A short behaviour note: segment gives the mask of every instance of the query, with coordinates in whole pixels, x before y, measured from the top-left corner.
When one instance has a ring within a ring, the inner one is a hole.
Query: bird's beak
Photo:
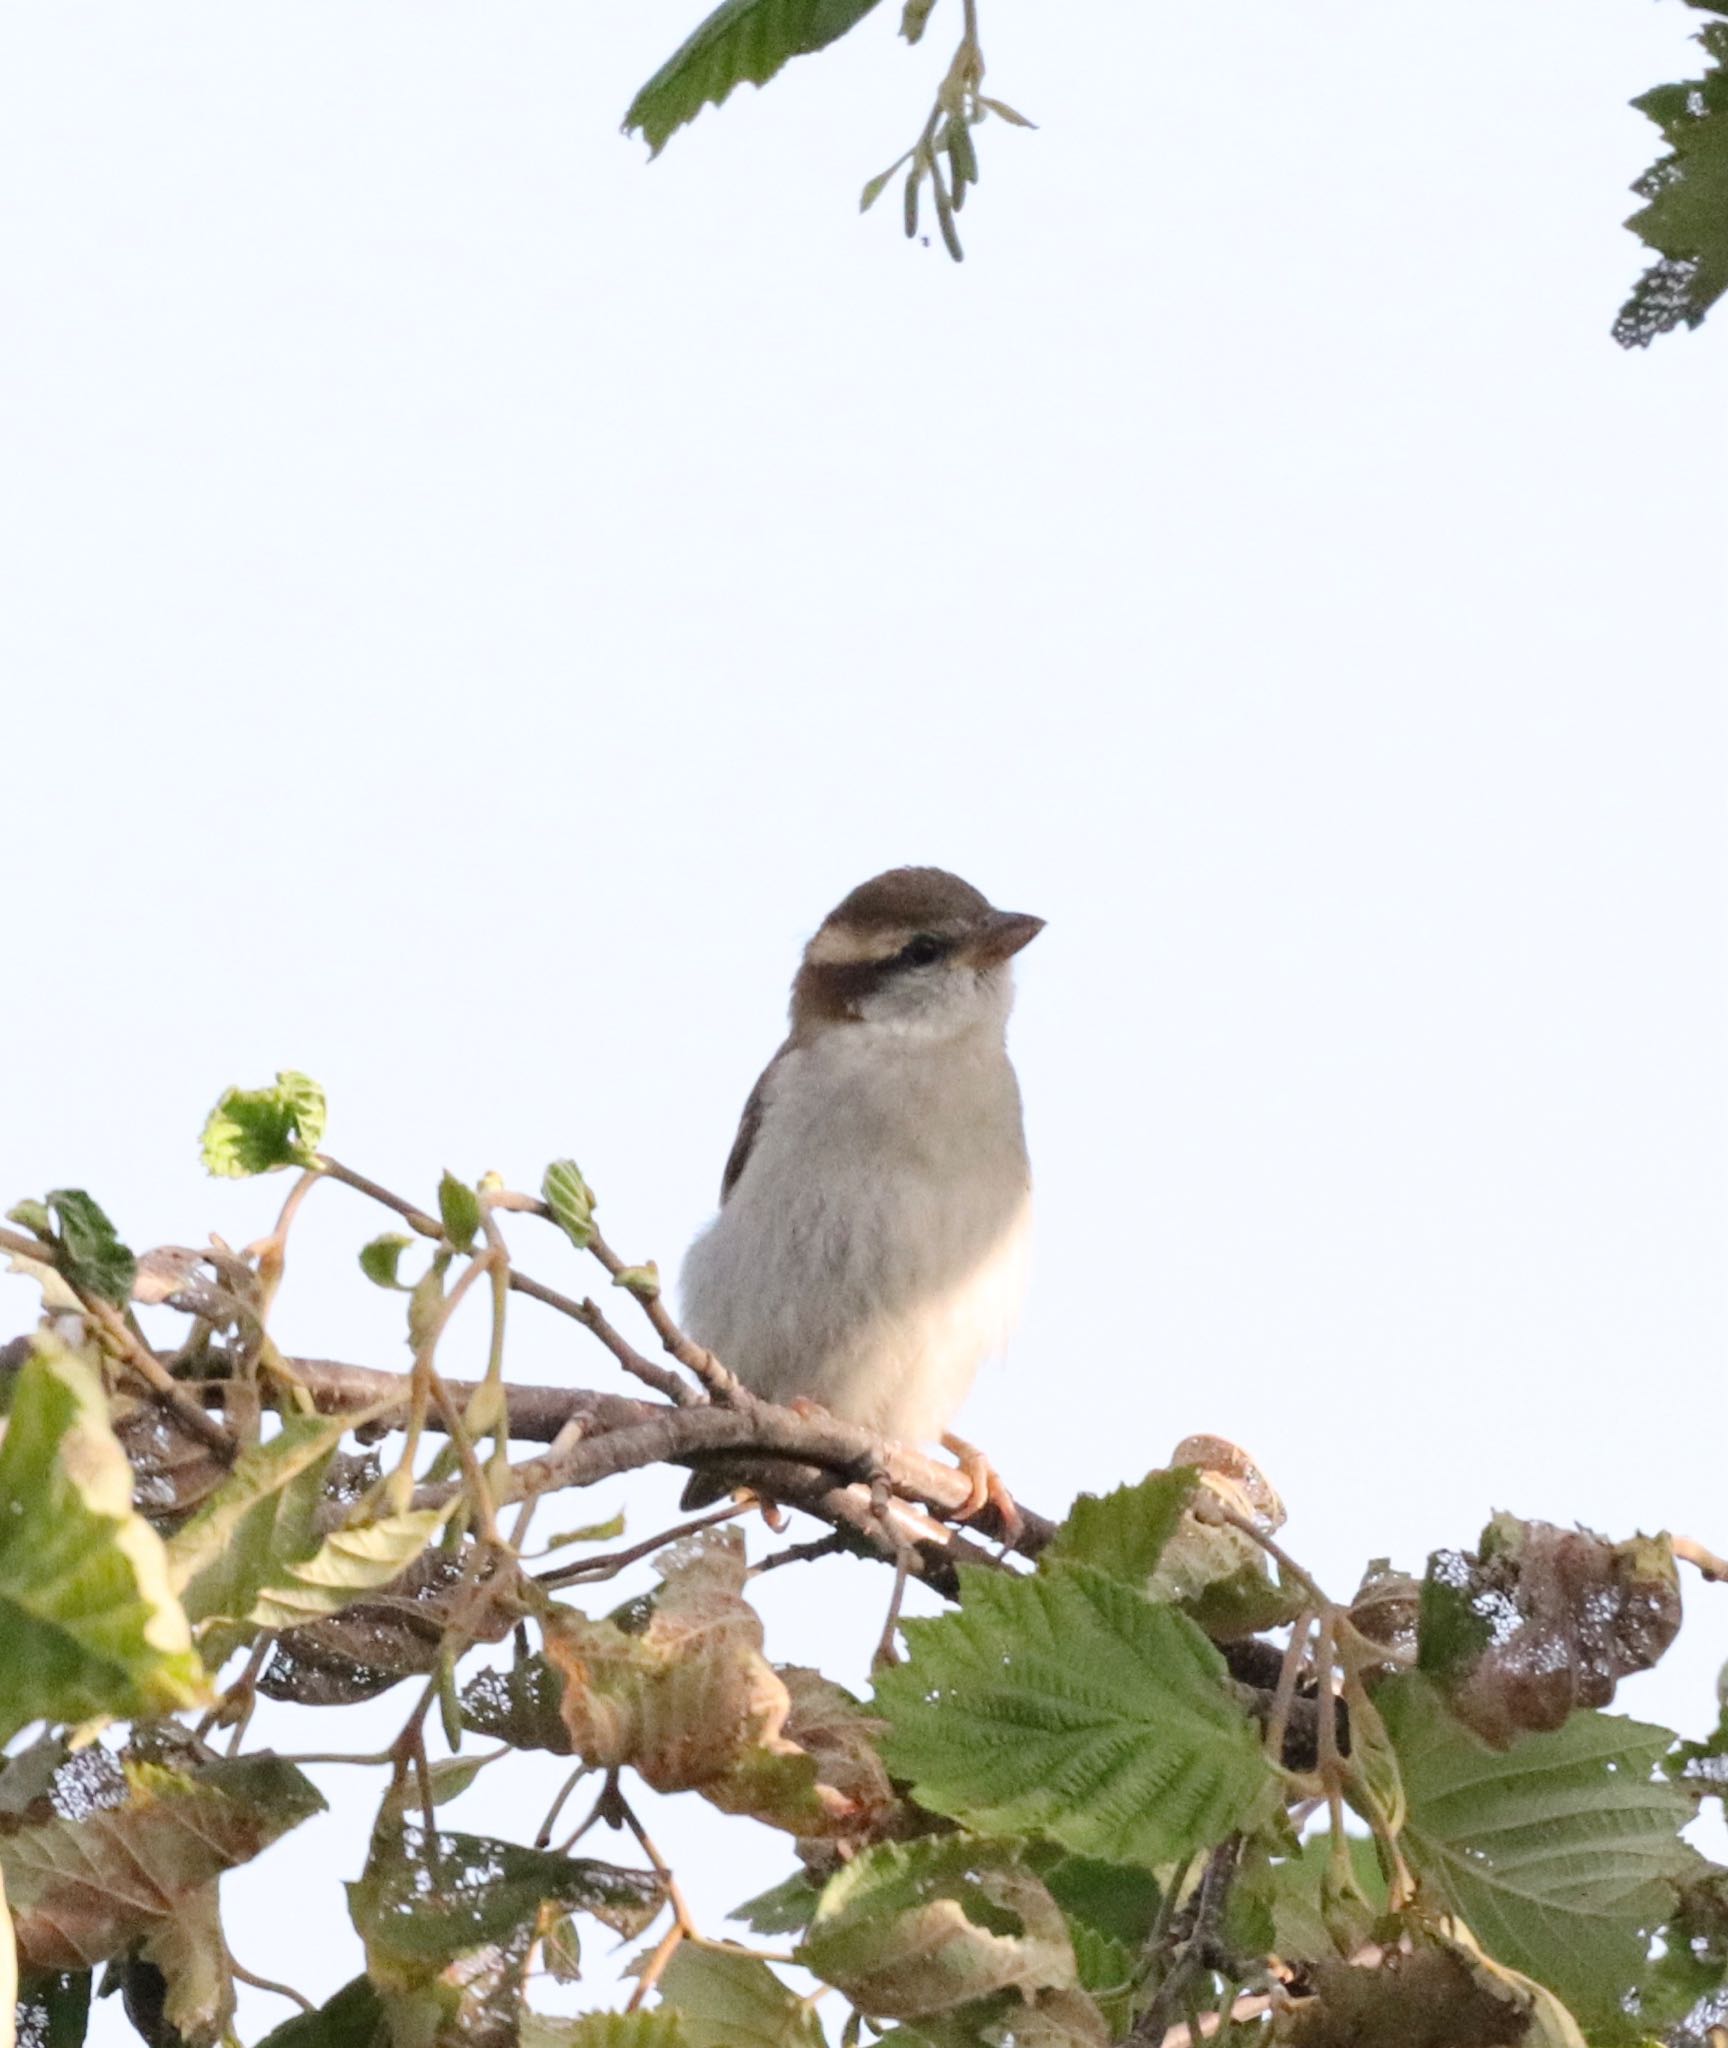
[[[988,968],[1005,962],[1030,942],[1043,929],[1045,920],[1028,914],[991,911],[976,932],[959,948],[960,958],[975,968]]]

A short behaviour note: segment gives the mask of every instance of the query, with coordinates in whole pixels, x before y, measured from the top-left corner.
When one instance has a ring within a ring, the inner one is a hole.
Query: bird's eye
[[[942,956],[945,950],[943,942],[931,934],[918,934],[902,950],[901,959],[909,965],[918,966],[930,964]]]

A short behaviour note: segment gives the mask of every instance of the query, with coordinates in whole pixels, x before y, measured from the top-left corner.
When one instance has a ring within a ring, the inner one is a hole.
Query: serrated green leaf
[[[1505,1751],[1494,1750],[1450,1715],[1428,1680],[1410,1673],[1383,1683],[1375,1695],[1401,1764],[1410,1811],[1401,1846],[1426,1885],[1468,1926],[1490,1956],[1548,1987],[1587,2024],[1612,2018],[1643,1967],[1650,1934],[1674,1910],[1679,1886],[1702,1869],[1702,1859],[1679,1835],[1693,1813],[1687,1793],[1656,1773],[1674,1738],[1668,1730],[1597,1712],[1578,1712],[1558,1731],[1522,1735]]]
[[[206,1121],[201,1140],[203,1163],[214,1176],[241,1178],[289,1166],[313,1166],[326,1123],[326,1103],[322,1087],[301,1073],[286,1069],[277,1073],[275,1086],[254,1090],[226,1089]]]
[[[53,1216],[60,1248],[59,1268],[73,1285],[119,1307],[127,1304],[136,1274],[136,1260],[130,1249],[121,1242],[108,1216],[86,1191],[63,1188],[47,1194],[46,1203]]]
[[[260,1590],[246,1619],[259,1628],[286,1629],[335,1613],[364,1595],[390,1583],[409,1567],[438,1533],[456,1505],[453,1500],[440,1507],[406,1511],[329,1533],[310,1558],[290,1565]]]
[[[533,2013],[523,2014],[518,2048],[695,2048],[677,2015],[665,2009],[628,2013],[597,2013],[575,2020],[547,2018]]]
[[[161,1538],[132,1508],[132,1472],[110,1426],[99,1375],[90,1362],[40,1336],[16,1380],[0,1453],[0,1732],[4,1743],[34,1719],[75,1722],[104,1714],[135,1715],[177,1710],[205,1698],[206,1685],[185,1615],[173,1593]]]
[[[321,1795],[293,1765],[270,1756],[215,1760],[189,1774],[152,1765],[127,1766],[123,1804],[97,1806],[76,1819],[60,1817],[0,1833],[0,1862],[12,1907],[20,1957],[28,1967],[50,1970],[89,1969],[157,1930],[225,1872],[248,1860],[325,1806]]]
[[[439,1210],[446,1238],[458,1252],[469,1252],[483,1225],[482,1207],[476,1191],[446,1170],[441,1179],[438,1192]]]
[[[946,1835],[865,1849],[828,1882],[797,1959],[872,2016],[914,2019],[945,2013],[1012,1988],[1029,1997],[1041,1990],[1070,1988],[1077,1982],[1073,1948],[1061,1910],[1021,1855],[1020,1845]]]
[[[1080,1853],[1157,1868],[1215,1842],[1275,1802],[1277,1780],[1263,1753],[1259,1732],[1230,1688],[1220,1654],[1187,1618],[1086,1566],[1071,1565],[1050,1574],[1023,1578],[975,1569],[965,1572],[959,1613],[906,1624],[911,1661],[879,1678],[876,1701],[892,1725],[883,1749],[891,1770],[912,1780],[920,1803],[991,1834],[1042,1833]]]
[[[1102,1497],[1081,1494],[1041,1558],[1041,1565],[1051,1567],[1069,1563],[1085,1564],[1145,1591],[1200,1482],[1200,1473],[1193,1465],[1154,1471],[1137,1484],[1123,1486]]]
[[[687,1943],[676,1951],[661,1978],[662,2011],[675,2012],[688,2048],[823,2048],[824,2036],[813,2014],[765,1963],[752,1957],[699,1949]]]
[[[552,1161],[543,1175],[542,1195],[554,1219],[578,1249],[586,1249],[593,1241],[593,1213],[597,1204],[595,1196],[573,1160]]]
[[[741,81],[764,85],[793,57],[818,51],[847,33],[873,9],[878,0],[724,0],[638,92],[624,119],[624,132],[641,132],[656,156],[674,132],[693,119],[705,104],[721,104]]]
[[[398,1276],[401,1258],[414,1242],[411,1237],[398,1233],[385,1233],[365,1244],[358,1256],[362,1271],[373,1283],[383,1288],[406,1291]]]
[[[1625,224],[1661,256],[1634,290],[1615,321],[1614,336],[1623,346],[1642,346],[1680,324],[1696,327],[1728,286],[1728,23],[1709,23],[1696,37],[1712,60],[1699,78],[1656,89],[1632,103],[1661,129],[1668,151],[1632,188],[1647,204]]]
[[[315,1519],[327,1469],[349,1423],[343,1417],[293,1416],[270,1441],[246,1449],[221,1487],[167,1543],[170,1579],[191,1622],[215,1616],[239,1621],[248,1614],[258,1594],[276,1572],[313,1554],[318,1547]]]

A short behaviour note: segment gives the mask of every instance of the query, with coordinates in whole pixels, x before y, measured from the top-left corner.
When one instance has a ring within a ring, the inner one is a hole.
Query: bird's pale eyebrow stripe
[[[813,965],[854,965],[888,960],[899,954],[913,935],[912,927],[866,928],[841,923],[824,925],[811,942],[806,958]]]

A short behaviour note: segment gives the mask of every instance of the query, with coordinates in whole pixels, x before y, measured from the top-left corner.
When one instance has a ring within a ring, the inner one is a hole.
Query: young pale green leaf
[[[1384,1682],[1375,1695],[1401,1764],[1410,1813],[1401,1846],[1433,1894],[1466,1923],[1489,1956],[1545,1985],[1588,2024],[1613,2018],[1642,1972],[1651,1933],[1674,1909],[1679,1886],[1703,1868],[1702,1858],[1679,1835],[1694,1811],[1685,1791],[1657,1774],[1674,1738],[1668,1730],[1597,1712],[1577,1712],[1559,1731],[1525,1734],[1503,1752],[1492,1749],[1448,1712],[1430,1681],[1410,1673]]]
[[[246,1618],[255,1626],[283,1630],[329,1615],[397,1578],[414,1561],[439,1532],[456,1504],[452,1501],[440,1507],[406,1511],[329,1533],[310,1557],[290,1565],[260,1589]]]
[[[641,1301],[650,1302],[658,1299],[663,1289],[656,1262],[650,1261],[644,1264],[622,1268],[613,1278],[614,1285],[625,1289]]]
[[[59,1268],[73,1285],[117,1306],[126,1304],[136,1275],[136,1260],[130,1249],[121,1243],[108,1216],[84,1190],[63,1189],[50,1192],[45,1199],[54,1219],[60,1250]]]
[[[381,1288],[403,1290],[404,1284],[399,1277],[400,1260],[413,1243],[412,1237],[398,1233],[385,1233],[368,1242],[361,1250],[358,1256],[361,1268],[366,1277]]]
[[[91,1968],[157,1931],[225,1872],[254,1857],[275,1840],[325,1806],[320,1794],[294,1766],[272,1756],[209,1762],[192,1775],[151,1765],[128,1766],[123,1804],[95,1806],[78,1818],[56,1817],[0,1833],[0,1865],[11,1902],[21,1960],[26,1967],[53,1971]]]
[[[661,2011],[675,2013],[688,2048],[823,2048],[824,2034],[814,2015],[765,1963],[745,1954],[731,1955],[684,1944],[676,1951],[661,1978]]]
[[[625,117],[624,132],[641,132],[656,156],[674,132],[693,119],[705,104],[721,104],[741,81],[764,85],[793,57],[821,50],[848,32],[872,10],[878,0],[724,0],[638,92]]]
[[[289,1166],[312,1167],[327,1121],[323,1088],[303,1074],[287,1070],[278,1072],[274,1086],[255,1090],[226,1089],[206,1121],[201,1142],[204,1167],[215,1176],[240,1178]]]
[[[1080,1853],[1152,1867],[1178,1861],[1242,1826],[1276,1801],[1276,1781],[1255,1726],[1234,1694],[1217,1651],[1186,1617],[1087,1566],[1074,1565],[1033,1578],[969,1570],[959,1613],[906,1624],[910,1662],[880,1677],[876,1703],[892,1724],[884,1749],[889,1768],[913,1781],[919,1802],[984,1832],[1039,1832]]]
[[[554,1219],[578,1249],[586,1249],[593,1240],[593,1212],[597,1205],[596,1197],[572,1159],[552,1161],[543,1175],[542,1195]]]
[[[407,1307],[407,1340],[411,1349],[417,1352],[424,1351],[440,1331],[444,1308],[444,1279],[448,1254],[440,1253],[410,1292]]]
[[[915,45],[920,41],[937,0],[904,0],[899,33],[908,44]]]
[[[1633,104],[1661,129],[1668,151],[1632,188],[1647,204],[1625,224],[1661,257],[1642,278],[1616,319],[1613,335],[1624,346],[1642,346],[1680,324],[1695,328],[1728,287],[1728,22],[1712,22],[1696,36],[1712,60],[1700,78],[1651,90]]]
[[[908,161],[912,152],[905,153],[885,170],[869,180],[862,189],[860,200],[860,213],[869,211],[893,177]]]
[[[550,1551],[575,1545],[614,1540],[625,1532],[626,1522],[625,1513],[621,1510],[605,1520],[558,1532],[545,1539],[545,1548]]]
[[[247,1616],[259,1592],[277,1572],[312,1555],[319,1546],[314,1522],[326,1471],[348,1425],[343,1417],[293,1416],[270,1441],[246,1449],[221,1487],[167,1543],[170,1579],[191,1622],[214,1616],[237,1621]]]
[[[1077,1981],[1073,1947],[1061,1910],[1014,1845],[946,1835],[865,1849],[830,1880],[797,1955],[798,1960],[872,2016],[917,2019],[947,2012],[1012,1988],[1029,1997],[1040,1990],[1071,1988]]]
[[[475,1190],[446,1170],[442,1176],[438,1190],[439,1210],[446,1238],[457,1251],[465,1253],[470,1251],[484,1224],[481,1203]]]
[[[7,1221],[14,1223],[44,1239],[50,1239],[53,1234],[52,1218],[46,1204],[32,1199],[24,1199],[5,1212]]]
[[[134,1715],[172,1711],[198,1702],[207,1689],[185,1615],[173,1593],[161,1538],[132,1508],[132,1472],[112,1430],[95,1366],[40,1336],[15,1382],[6,1430],[0,1441],[0,1643],[0,1743],[37,1718],[73,1723],[103,1714]]]

